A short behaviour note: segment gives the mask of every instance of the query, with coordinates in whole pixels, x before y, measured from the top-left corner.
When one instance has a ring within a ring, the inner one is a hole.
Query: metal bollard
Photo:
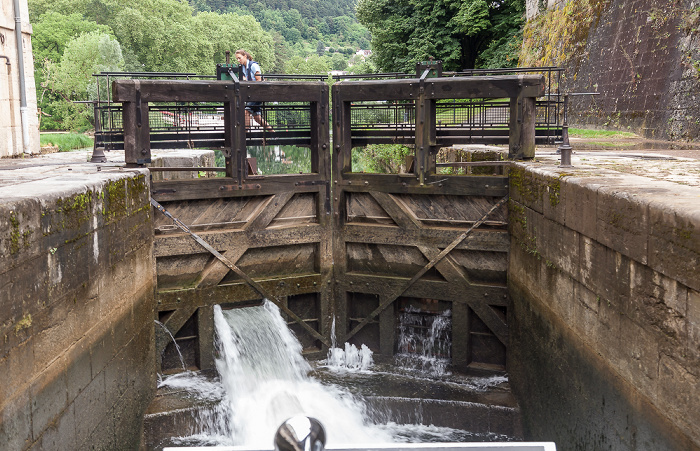
[[[559,167],[572,167],[571,161],[572,149],[569,142],[568,127],[568,119],[567,115],[568,105],[568,95],[564,95],[564,115],[562,127],[562,144],[558,147],[557,152],[561,154],[560,163]]]
[[[101,146],[100,147],[96,147],[94,148],[90,162],[93,163],[104,163],[107,161],[105,153],[104,154],[105,148]]]

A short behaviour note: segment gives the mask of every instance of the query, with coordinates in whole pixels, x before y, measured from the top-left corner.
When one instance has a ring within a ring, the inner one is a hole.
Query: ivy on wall
[[[599,19],[602,12],[611,0],[569,0],[561,7],[546,10],[527,23],[524,28],[523,35],[523,44],[519,59],[519,66],[525,67],[563,66],[582,57],[585,47],[589,32]]]

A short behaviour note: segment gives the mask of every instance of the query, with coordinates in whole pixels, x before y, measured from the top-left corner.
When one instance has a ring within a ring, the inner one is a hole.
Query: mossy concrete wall
[[[606,170],[579,167],[565,171],[554,166],[532,163],[516,165],[511,174],[509,288],[513,304],[509,310],[510,342],[508,366],[513,389],[521,405],[526,440],[555,440],[558,450],[700,450],[700,236],[700,189]]]
[[[566,69],[560,92],[577,93],[597,92],[601,95],[572,97],[569,112],[569,125],[613,129],[628,129],[649,138],[693,141],[700,139],[700,2],[696,0],[672,0],[657,2],[646,0],[608,0],[528,1],[528,18],[520,64],[541,66],[556,65]]]
[[[37,167],[2,172],[12,177],[0,179],[0,373],[0,448],[11,450],[36,449],[138,449],[142,417],[152,395],[155,377],[153,323],[154,285],[153,232],[147,172],[106,168],[98,173],[93,165],[55,168]]]

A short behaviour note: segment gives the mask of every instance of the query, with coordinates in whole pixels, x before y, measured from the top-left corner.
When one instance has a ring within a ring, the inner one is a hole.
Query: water
[[[441,376],[450,374],[447,370],[451,360],[451,311],[447,310],[438,315],[426,314],[420,310],[409,306],[400,316],[400,322],[398,342],[398,352],[395,357],[398,365],[403,368],[434,376]]]
[[[337,347],[335,328],[335,319],[333,319],[331,333],[331,346],[327,354],[326,367],[335,371],[342,371],[346,370],[353,371],[367,371],[373,366],[373,353],[366,345],[362,344],[359,350],[355,345],[346,342],[344,348]]]
[[[427,425],[395,423],[397,415],[386,407],[370,409],[360,390],[371,386],[372,377],[384,378],[376,385],[382,389],[393,389],[395,375],[371,371],[372,353],[366,347],[357,348],[348,344],[342,349],[334,345],[328,355],[328,360],[312,368],[302,355],[302,346],[287,326],[275,304],[266,301],[263,306],[224,310],[216,305],[214,314],[216,335],[218,381],[190,372],[164,378],[158,386],[185,390],[203,406],[195,410],[196,424],[185,436],[172,438],[168,444],[191,446],[203,445],[240,446],[270,448],[277,428],[288,418],[300,414],[314,417],[320,420],[326,430],[329,445],[405,442],[496,440],[504,437],[474,434],[463,430]],[[413,377],[419,387],[428,387],[424,380]]]
[[[301,354],[302,346],[289,329],[274,304],[267,302],[262,306],[223,311],[219,306],[215,307],[216,346],[219,355],[216,364],[224,394],[217,405],[201,412],[196,434],[174,441],[181,444],[203,443],[222,445],[239,445],[268,448],[279,425],[291,416],[301,414],[318,418],[326,429],[329,443],[391,443],[391,435],[379,427],[365,422],[367,408],[360,399],[338,386],[324,385],[307,375],[312,369]],[[174,379],[176,385],[171,385],[171,377],[164,380],[160,386],[187,387],[186,376]],[[215,401],[217,395],[207,389],[196,394]],[[192,381],[193,390],[197,392],[198,381]]]
[[[164,324],[157,320],[155,320],[155,323],[162,327],[169,336],[171,339],[175,347],[179,357],[183,370],[187,371],[184,361],[184,359],[182,355],[178,344],[174,337],[170,331]]]

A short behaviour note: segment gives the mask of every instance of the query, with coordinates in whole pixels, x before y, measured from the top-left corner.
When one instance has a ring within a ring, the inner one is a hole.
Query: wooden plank
[[[450,282],[424,278],[417,281],[405,291],[402,297],[409,297],[433,299],[438,299],[458,303],[468,304],[466,297],[486,302],[490,305],[507,306],[507,294],[508,290],[506,286],[473,284],[469,285],[455,284]],[[360,274],[350,272],[339,284],[342,290],[354,292],[372,294],[381,296],[399,289],[409,280],[407,277],[385,276],[373,274]]]
[[[202,306],[197,309],[198,341],[199,370],[210,370],[215,368],[214,353],[214,339],[215,331],[213,306]]]
[[[185,299],[188,306],[196,307],[209,306],[220,304],[229,304],[244,303],[255,300],[261,300],[261,296],[243,280],[224,285],[215,285],[198,288],[191,288],[176,290],[163,290],[156,293],[158,309],[162,311],[173,310],[180,307]],[[318,274],[307,274],[290,277],[283,277],[257,280],[267,291],[279,297],[318,292],[322,287],[322,276]]]
[[[228,267],[216,258],[213,258],[206,266],[202,272],[196,288],[200,288],[213,285],[218,285],[222,280],[230,271]],[[247,251],[248,247],[238,246],[221,253],[236,264],[243,254]]]
[[[225,177],[192,179],[173,181],[154,182],[151,187],[152,197],[160,202],[187,200],[221,198],[266,195],[274,195],[280,192],[291,191],[300,193],[307,192],[318,192],[322,190],[325,197],[326,183],[319,174],[307,174],[301,175],[286,174],[266,176],[247,177],[241,186],[236,179]]]
[[[436,78],[425,80],[425,86],[426,96],[431,99],[494,98],[513,97],[521,94],[527,97],[538,97],[544,95],[545,84],[543,75],[507,75],[495,77],[489,76]],[[410,100],[418,98],[419,83],[418,79],[351,81],[345,80],[334,85],[338,87],[338,100],[346,101]]]
[[[135,91],[140,88],[143,102],[212,102],[231,101],[235,98],[234,83],[230,81],[198,80],[114,80],[112,89],[114,102],[128,102],[135,101]],[[287,81],[274,83],[240,82],[239,86],[246,100],[265,101],[278,101],[282,99],[289,102],[320,101],[321,82],[296,82]]]
[[[389,194],[380,192],[371,191],[370,194],[373,198],[394,221],[399,227],[406,230],[423,228],[421,224],[413,214],[404,204],[399,202]]]
[[[440,99],[485,98],[497,98],[521,96],[526,97],[539,97],[545,95],[545,80],[543,75],[531,75],[521,74],[519,75],[463,77],[449,77],[428,79],[425,84],[426,94],[429,98]]]
[[[274,218],[293,196],[296,193],[288,191],[269,197],[266,203],[260,205],[259,209],[247,220],[244,230],[249,231],[257,230],[266,228]]]
[[[256,248],[294,244],[318,243],[327,235],[327,231],[318,224],[304,224],[298,226],[260,230],[253,233],[240,230],[233,230],[202,232],[201,236],[215,249],[226,250],[237,247]],[[201,252],[201,248],[186,234],[159,235],[155,237],[154,250],[154,256],[158,258],[172,256],[193,254]]]
[[[404,245],[408,243],[415,244],[423,244],[436,247],[443,248],[459,236],[464,229],[451,229],[425,228],[414,231],[401,230],[397,227],[360,224],[346,224],[342,231],[346,242],[353,242],[392,245],[390,244]],[[467,238],[458,245],[456,249],[500,252],[507,253],[510,247],[510,238],[507,230],[474,230]]]
[[[173,337],[175,337],[179,331],[192,316],[198,308],[191,305],[184,306],[180,305],[168,318],[163,324],[169,330]],[[160,355],[168,344],[172,342],[168,336],[167,339],[158,342],[160,348],[156,350],[157,355]]]
[[[493,309],[489,307],[488,302],[477,299],[469,296],[464,296],[465,301],[501,342],[507,347],[508,345],[508,326],[496,313]],[[452,261],[447,257],[436,264],[436,269],[448,280],[452,283],[460,285],[465,291],[472,285],[466,277],[462,270]],[[419,246],[419,248],[427,258],[433,259],[437,257],[438,253],[436,249],[430,248],[423,246]]]

